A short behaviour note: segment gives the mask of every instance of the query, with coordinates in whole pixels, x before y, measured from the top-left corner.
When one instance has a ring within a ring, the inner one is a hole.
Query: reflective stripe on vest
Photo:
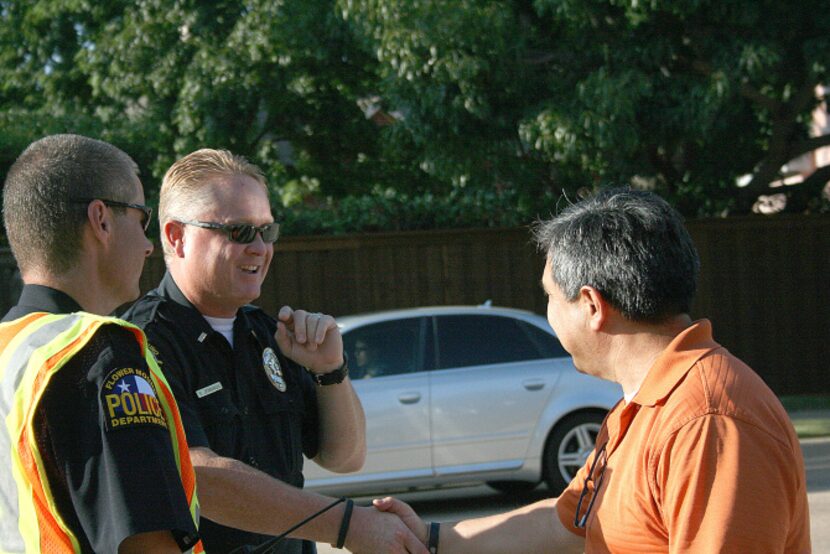
[[[79,312],[72,314],[33,313],[11,322],[0,324],[0,483],[0,552],[80,552],[79,542],[56,509],[33,427],[34,415],[49,381],[67,362],[85,346],[102,324],[116,324],[133,332],[139,344],[158,394],[158,399],[167,420],[173,452],[194,522],[198,525],[199,516],[194,474],[179,413],[169,386],[147,346],[146,338],[140,329],[119,319]],[[194,548],[194,552],[203,552],[200,542]]]

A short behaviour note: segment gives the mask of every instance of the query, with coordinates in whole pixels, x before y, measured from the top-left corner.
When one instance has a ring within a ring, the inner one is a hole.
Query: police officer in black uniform
[[[174,423],[153,418],[115,428],[108,425],[101,402],[106,378],[127,367],[135,374],[148,376],[148,367],[133,332],[114,323],[100,326],[88,343],[53,376],[36,406],[33,424],[45,475],[41,477],[70,533],[76,537],[81,552],[177,552],[191,549],[199,539],[178,470],[167,426]],[[138,281],[143,263],[153,246],[143,234],[152,212],[143,206],[143,192],[133,160],[112,145],[80,136],[58,134],[33,143],[9,170],[4,190],[4,224],[25,285],[18,303],[3,318],[4,324],[35,312],[65,314],[83,311],[104,315],[139,295]],[[32,532],[6,516],[0,527],[0,551],[23,551],[17,540]],[[28,537],[45,549],[55,548],[48,537]],[[12,470],[4,465],[0,472]]]
[[[303,454],[313,459],[318,453],[318,421],[315,384],[308,372],[282,354],[275,340],[276,322],[261,310],[248,305],[239,310],[231,329],[233,345],[209,324],[184,296],[168,272],[158,288],[146,295],[132,307],[126,317],[144,329],[173,391],[178,398],[189,447],[208,447],[218,455],[238,460],[298,488],[303,486]],[[209,552],[229,552],[241,545],[255,545],[267,540],[269,536],[232,528],[204,519],[200,528]],[[287,539],[279,552],[302,552],[300,540]],[[339,381],[345,376],[345,370],[332,375]]]
[[[339,329],[331,316],[283,307],[275,318],[248,304],[257,298],[271,260],[279,228],[272,217],[265,180],[256,166],[226,151],[202,149],[180,159],[168,171],[162,184],[159,215],[167,272],[158,288],[144,296],[124,315],[145,330],[178,401],[198,478],[203,517],[201,530],[207,552],[227,552],[246,546],[258,545],[329,504],[332,499],[301,490],[303,454],[332,471],[355,471],[365,459],[365,424],[362,408],[349,380]],[[291,535],[296,539],[280,543],[278,553],[313,553],[313,541],[328,542],[358,552],[425,552],[424,548],[399,519],[369,508],[355,507],[349,503],[317,517]]]

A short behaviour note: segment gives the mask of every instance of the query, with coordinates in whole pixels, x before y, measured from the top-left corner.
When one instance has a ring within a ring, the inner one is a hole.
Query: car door
[[[335,475],[310,464],[306,476],[308,480],[323,479],[328,483],[363,482],[426,476],[432,475],[430,443],[429,408],[430,400],[427,372],[422,372],[425,318],[418,317],[379,322],[344,330],[344,349],[349,357],[350,373],[355,391],[360,399],[366,416],[367,456],[363,469],[357,474]],[[364,350],[372,350],[372,359],[367,359]]]
[[[433,463],[437,474],[515,469],[521,466],[530,442],[532,433],[560,374],[550,358],[567,355],[553,335],[528,322],[511,317],[472,314],[435,317],[436,355],[436,370],[431,373]]]

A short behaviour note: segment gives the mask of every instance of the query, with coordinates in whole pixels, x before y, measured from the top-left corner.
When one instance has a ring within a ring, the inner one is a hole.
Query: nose
[[[152,242],[145,235],[145,258],[150,256],[154,250],[154,246]]]
[[[263,240],[260,232],[256,232],[254,240],[246,245],[246,251],[251,254],[256,255],[264,256],[266,253],[268,248],[273,246],[272,244],[266,243]]]

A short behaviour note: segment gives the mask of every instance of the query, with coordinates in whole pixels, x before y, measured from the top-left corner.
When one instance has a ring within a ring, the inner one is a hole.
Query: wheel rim
[[[601,425],[597,423],[583,423],[570,430],[564,437],[559,446],[557,458],[557,464],[559,472],[566,483],[571,481],[576,473],[586,462],[590,454],[594,449],[596,441]]]

